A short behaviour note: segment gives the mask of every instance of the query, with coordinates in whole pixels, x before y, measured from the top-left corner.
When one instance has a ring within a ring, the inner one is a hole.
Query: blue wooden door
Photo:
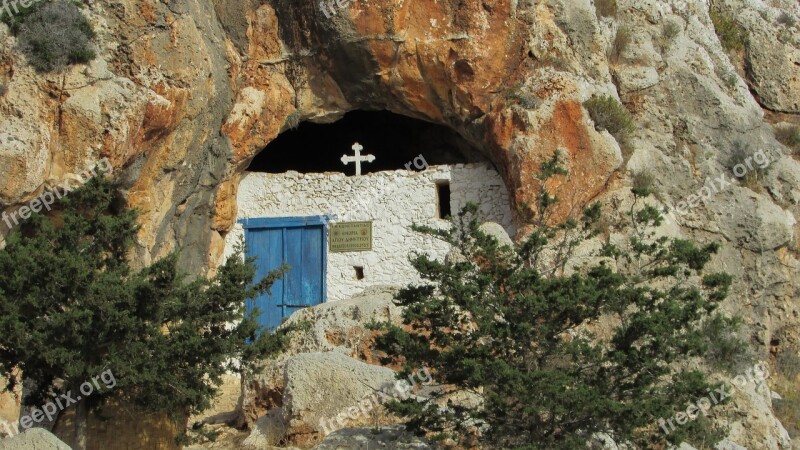
[[[326,231],[323,217],[251,219],[244,220],[246,254],[256,258],[257,273],[256,280],[260,280],[285,262],[290,268],[284,277],[273,285],[269,293],[264,293],[248,305],[249,309],[256,307],[260,310],[259,324],[268,329],[273,329],[279,325],[296,310],[319,304],[325,301],[325,269]]]

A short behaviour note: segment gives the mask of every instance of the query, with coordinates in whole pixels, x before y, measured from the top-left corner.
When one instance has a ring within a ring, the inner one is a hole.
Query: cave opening
[[[362,155],[374,155],[374,161],[361,163],[362,174],[391,170],[421,170],[430,165],[444,165],[487,161],[480,151],[450,128],[445,126],[385,111],[373,111],[358,110],[347,113],[338,121],[327,124],[304,122],[295,128],[284,132],[266,146],[252,161],[247,170],[251,172],[280,173],[295,171],[302,173],[338,172],[353,175],[355,171],[355,163],[344,165],[341,157],[354,155],[353,147],[356,142],[363,148]]]

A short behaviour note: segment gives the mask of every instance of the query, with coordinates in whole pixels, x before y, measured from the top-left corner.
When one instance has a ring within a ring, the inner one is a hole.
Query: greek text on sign
[[[330,224],[330,252],[347,252],[368,251],[372,250],[372,221],[365,222],[343,222]]]

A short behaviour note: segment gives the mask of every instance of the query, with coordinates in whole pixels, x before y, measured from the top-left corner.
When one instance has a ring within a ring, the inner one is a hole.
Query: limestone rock
[[[0,450],[71,450],[71,448],[45,429],[39,428],[32,428],[12,437],[0,439]]]
[[[748,76],[752,83],[753,88],[761,103],[771,110],[795,113],[800,112],[800,62],[800,31],[796,26],[790,25],[790,21],[800,21],[800,13],[796,4],[785,7],[766,7],[760,11],[744,1],[738,15],[748,32],[747,53],[747,64]]]
[[[298,329],[290,337],[288,348],[278,357],[265,363],[264,369],[244,386],[243,394],[237,426],[242,427],[255,421],[274,408],[282,406],[286,379],[284,372],[288,360],[297,354],[320,352],[334,352],[370,363],[377,363],[371,344],[374,333],[366,328],[366,324],[372,321],[380,322],[385,321],[400,323],[401,319],[400,309],[393,301],[397,287],[377,286],[367,289],[358,295],[349,299],[326,303],[298,311],[289,318],[282,326],[298,325]]]
[[[370,362],[374,359],[367,348],[374,333],[366,328],[367,323],[387,321],[401,323],[401,309],[393,301],[398,288],[389,286],[375,286],[366,289],[357,295],[345,300],[324,303],[298,311],[289,318],[283,326],[302,324],[300,332],[294,337],[286,354],[295,354],[309,352],[322,352],[335,351]],[[305,326],[311,327],[305,330]]]
[[[339,353],[332,352],[301,354],[290,359],[286,364],[285,373],[286,386],[284,397],[283,416],[287,423],[287,436],[298,435],[317,434],[326,432],[320,422],[325,419],[327,424],[336,421],[337,416],[344,414],[348,419],[357,423],[368,423],[373,409],[364,409],[362,403],[376,395],[377,391],[393,387],[396,382],[394,371],[384,367],[369,365],[353,359]],[[302,439],[294,438],[292,442],[302,442]],[[342,426],[331,424],[330,428]]]
[[[273,409],[255,422],[252,433],[243,443],[251,448],[261,448],[266,445],[276,445],[282,442],[304,445],[318,441],[328,433],[350,424],[357,425],[372,423],[377,415],[382,414],[380,407],[376,405],[377,391],[389,391],[396,386],[395,372],[388,368],[366,364],[337,352],[320,353],[316,352],[296,355],[288,358],[283,365],[283,382],[281,406]],[[394,419],[389,418],[387,423],[392,423]]]
[[[628,92],[637,91],[649,88],[655,85],[659,80],[658,72],[655,67],[624,66],[615,70],[615,77],[622,92]]]
[[[514,246],[513,242],[504,228],[499,224],[492,222],[485,222],[479,226],[480,230],[484,233],[495,238],[502,247],[504,245],[513,248]]]
[[[587,443],[587,448],[591,450],[622,450],[623,447],[621,448],[612,437],[605,433],[595,433],[590,439]]]
[[[277,408],[270,411],[264,416],[260,418],[256,421],[250,434],[242,443],[242,447],[256,450],[265,448],[271,446],[277,446],[286,435],[287,431],[287,425],[282,415],[282,411]]]
[[[449,250],[445,258],[445,262],[451,264],[456,264],[466,262],[468,261],[466,257],[460,249],[454,247]]]
[[[17,385],[14,394],[10,393],[0,396],[0,423],[5,420],[10,423],[12,423],[18,420],[20,416],[21,402],[21,386]],[[0,377],[0,382],[4,387],[7,382],[6,378]],[[0,428],[0,433],[3,433],[2,428]]]
[[[194,416],[190,417],[188,423],[193,424],[198,422],[206,424],[217,424],[230,423],[235,421],[239,412],[237,408],[242,391],[241,375],[226,374],[221,377],[221,382],[218,396],[214,398],[210,407],[206,410]]]
[[[377,434],[373,428],[350,428],[339,430],[329,435],[320,443],[312,449],[317,450],[376,450],[380,449],[405,450],[417,449],[424,450],[435,448],[423,440],[406,432],[400,427],[382,427]]]
[[[726,439],[717,444],[717,448],[728,450],[738,450],[742,448],[785,449],[792,448],[791,438],[786,430],[772,412],[772,401],[769,388],[766,382],[749,382],[743,385],[737,385],[730,405],[723,405],[719,407],[723,410],[732,411],[730,410],[742,411],[735,420],[722,419],[722,425],[727,427],[730,431]]]
[[[728,191],[718,194],[708,206],[712,213],[725,218],[719,221],[722,233],[730,240],[747,249],[758,252],[766,250],[773,250],[789,243],[793,237],[793,230],[796,220],[792,214],[776,205],[764,196],[742,187],[733,187]]]
[[[747,450],[747,448],[729,440],[725,439],[725,440],[721,441],[715,445],[715,450]]]

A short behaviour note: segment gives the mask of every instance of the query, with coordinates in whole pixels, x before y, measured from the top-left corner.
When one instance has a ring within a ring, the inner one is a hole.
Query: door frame
[[[318,215],[316,216],[290,217],[265,217],[241,219],[236,221],[244,227],[244,234],[245,256],[248,256],[248,238],[251,233],[260,229],[289,228],[299,228],[313,226],[322,226],[321,254],[322,258],[322,299],[321,303],[327,303],[327,265],[328,227],[331,217],[327,215]]]

